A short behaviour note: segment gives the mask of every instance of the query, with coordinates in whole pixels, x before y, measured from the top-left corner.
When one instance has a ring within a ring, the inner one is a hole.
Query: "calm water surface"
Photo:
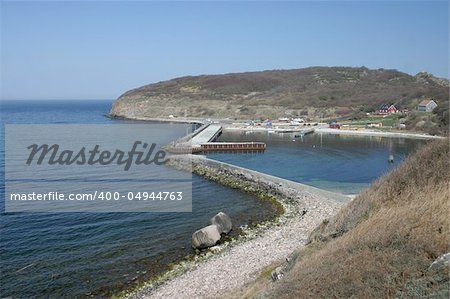
[[[197,176],[193,176],[193,213],[4,213],[4,125],[14,123],[50,123],[55,124],[78,123],[89,123],[113,125],[119,123],[130,123],[129,121],[111,120],[104,116],[110,109],[112,101],[5,101],[0,103],[2,133],[0,163],[1,168],[0,261],[0,297],[28,298],[41,297],[83,297],[90,294],[106,296],[133,285],[165,269],[169,263],[178,261],[192,252],[190,245],[190,237],[192,232],[208,224],[208,220],[219,211],[227,212],[234,221],[235,226],[247,224],[269,218],[274,214],[271,207],[246,194],[232,190],[205,180]],[[168,124],[154,140],[159,144],[165,144],[185,134],[185,125]],[[101,185],[107,189],[108,185]]]
[[[240,132],[225,132],[220,136],[218,141],[258,141],[267,143],[267,150],[262,154],[251,154],[243,155],[220,153],[210,154],[208,157],[288,179],[321,188],[346,194],[352,194],[360,192],[363,188],[368,187],[370,183],[403,161],[407,155],[429,141],[412,139],[322,134],[313,134],[307,135],[302,138],[296,138],[294,134],[286,134],[259,132],[250,133]],[[388,158],[392,153],[396,161],[392,164],[388,163]]]

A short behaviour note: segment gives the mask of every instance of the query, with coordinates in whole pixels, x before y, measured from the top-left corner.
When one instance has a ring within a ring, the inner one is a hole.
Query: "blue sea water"
[[[210,217],[221,210],[231,215],[237,226],[266,219],[274,213],[269,206],[248,195],[193,176],[193,213],[4,213],[4,125],[13,123],[98,124],[137,123],[132,121],[110,119],[105,116],[110,109],[112,101],[88,101],[0,101],[1,132],[0,157],[1,174],[0,221],[0,297],[11,296],[15,298],[108,296],[133,285],[163,271],[169,263],[179,260],[191,253],[190,238],[193,231],[207,224]],[[262,141],[267,143],[267,150],[262,154],[227,154],[223,153],[207,155],[213,158],[322,188],[345,193],[357,193],[371,182],[397,165],[410,153],[427,141],[408,139],[315,134],[296,139],[292,134],[244,133],[225,133],[220,137],[220,141]],[[156,141],[163,144],[184,135],[186,126],[167,124]],[[387,157],[392,153],[396,159],[394,164],[387,163]]]
[[[0,101],[1,134],[0,155],[1,176],[0,219],[0,297],[26,298],[43,297],[62,297],[109,296],[121,290],[132,286],[166,269],[169,263],[175,262],[192,253],[190,239],[192,232],[208,224],[208,220],[219,211],[227,212],[234,221],[235,227],[270,218],[274,212],[267,203],[262,203],[250,195],[233,190],[193,175],[193,204],[192,213],[4,213],[4,166],[4,124],[22,123],[37,124],[96,124],[113,125],[119,123],[137,123],[132,121],[110,119],[105,116],[110,110],[112,101],[91,101]],[[184,125],[174,124],[166,124],[155,141],[163,144],[182,136],[186,133]]]

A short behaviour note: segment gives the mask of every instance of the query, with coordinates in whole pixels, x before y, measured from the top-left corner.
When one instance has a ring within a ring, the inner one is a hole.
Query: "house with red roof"
[[[378,113],[381,114],[390,114],[399,112],[399,110],[392,104],[384,104],[379,108]]]

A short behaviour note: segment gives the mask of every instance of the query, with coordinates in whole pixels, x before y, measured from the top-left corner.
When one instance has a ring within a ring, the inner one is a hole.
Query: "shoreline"
[[[258,277],[264,269],[274,263],[279,263],[286,260],[294,250],[305,244],[310,232],[324,220],[331,217],[346,203],[350,201],[350,197],[262,173],[200,156],[192,155],[180,155],[171,157],[171,167],[187,170],[191,168],[193,172],[214,181],[211,176],[220,177],[226,180],[234,180],[237,185],[232,187],[247,192],[252,188],[259,192],[263,192],[275,197],[283,207],[284,213],[275,219],[246,230],[244,235],[230,242],[212,247],[207,252],[190,262],[182,263],[158,279],[150,281],[129,293],[121,295],[127,298],[162,298],[173,297],[182,298],[223,296],[227,292],[237,290]],[[238,274],[235,269],[241,269]]]
[[[436,136],[423,133],[412,132],[384,131],[379,131],[367,129],[359,130],[353,130],[335,129],[329,128],[322,123],[317,126],[299,126],[292,129],[295,130],[303,130],[308,128],[314,128],[315,132],[313,133],[320,133],[338,135],[370,136],[377,137],[403,138],[420,139],[439,139],[448,138],[445,136]],[[223,131],[234,131],[243,132],[247,131],[258,132],[264,132],[277,131],[277,129],[258,126],[250,126],[246,124],[247,120],[216,119],[210,119],[210,122],[217,123],[223,126]],[[202,125],[208,122],[203,119],[195,118],[161,118],[139,117],[128,117],[108,115],[108,117],[120,119],[169,123],[176,123],[195,124]]]
[[[274,219],[244,230],[244,235],[225,243],[214,246],[188,260],[183,260],[172,268],[159,276],[119,295],[126,298],[161,298],[174,297],[181,298],[204,297],[219,297],[240,290],[250,283],[257,280],[274,265],[280,266],[296,250],[305,245],[310,233],[323,221],[337,213],[344,204],[354,199],[358,195],[344,195],[327,191],[317,188],[204,157],[196,155],[176,155],[171,157],[172,167],[191,171],[207,179],[229,187],[252,193],[263,200],[259,194],[263,193],[282,206],[283,213]],[[317,133],[402,138],[429,139],[446,138],[423,134],[396,132],[381,132],[369,130],[351,131],[325,128],[321,125],[312,127]],[[264,132],[272,131],[272,128],[258,127],[245,127],[234,124],[218,122],[224,130]],[[195,119],[136,118],[136,120],[203,124],[213,122],[210,120],[205,122]],[[239,274],[234,271],[240,269]]]
[[[338,135],[345,135],[366,136],[381,137],[400,138],[423,139],[442,139],[447,137],[441,136],[435,136],[422,133],[397,132],[391,131],[378,131],[366,129],[360,130],[356,130],[334,129],[326,127],[322,125],[316,126],[309,126],[303,127],[293,128],[293,130],[305,130],[305,128],[309,128],[314,129],[314,133],[318,133]],[[260,132],[277,133],[277,130],[283,133],[283,129],[277,129],[262,127],[252,127],[224,126],[223,131],[246,132]]]
[[[441,136],[436,136],[420,133],[395,132],[387,132],[368,130],[367,129],[363,130],[344,130],[340,129],[322,128],[317,128],[316,131],[317,133],[334,134],[351,135],[381,137],[401,138],[422,139],[443,139],[447,137]]]
[[[203,125],[205,122],[197,118],[161,118],[141,117],[131,117],[119,116],[108,114],[107,117],[111,119],[133,120],[142,121],[156,122],[171,123],[175,123],[194,124]]]

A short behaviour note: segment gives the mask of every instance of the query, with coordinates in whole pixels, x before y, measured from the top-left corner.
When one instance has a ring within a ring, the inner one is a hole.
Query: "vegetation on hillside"
[[[438,107],[432,112],[428,112],[426,113],[414,111],[408,114],[404,122],[406,126],[416,131],[422,131],[434,135],[443,134],[448,133],[449,127],[449,105],[443,105]]]
[[[312,67],[303,69],[283,70],[216,75],[189,76],[143,86],[126,92],[115,102],[110,115],[126,117],[167,117],[171,115],[181,117],[209,117],[249,119],[266,118],[275,118],[283,116],[298,116],[324,120],[335,118],[354,118],[363,117],[366,112],[375,111],[382,103],[394,103],[400,108],[406,108],[413,111],[422,99],[431,97],[437,101],[439,106],[433,114],[435,117],[428,123],[442,131],[448,127],[449,85],[448,80],[436,78],[428,73],[421,73],[413,76],[394,70],[342,67]],[[414,122],[413,117],[408,122]]]
[[[450,178],[449,139],[434,142],[424,147],[388,175],[381,178],[359,196],[333,218],[323,222],[310,236],[309,244],[298,253],[291,270],[278,282],[258,295],[277,298],[444,298],[449,298],[449,266],[429,267],[439,256],[450,252],[450,229],[449,184]]]

